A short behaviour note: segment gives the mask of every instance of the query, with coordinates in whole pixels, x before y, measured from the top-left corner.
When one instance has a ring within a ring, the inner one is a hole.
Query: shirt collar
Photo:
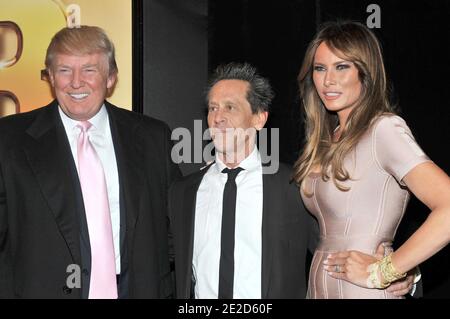
[[[251,171],[257,169],[262,166],[261,165],[261,161],[260,154],[258,149],[255,144],[255,146],[252,152],[244,160],[239,163],[238,167],[240,167],[247,171]],[[217,165],[216,166],[217,170],[220,172],[227,167],[220,159],[218,155],[216,154],[215,160]]]
[[[108,113],[104,104],[103,104],[99,111],[90,119],[88,121],[93,125],[89,132],[97,132],[101,134],[106,132],[108,125]],[[62,121],[65,128],[68,132],[72,131],[78,125],[79,121],[72,119],[65,114],[62,110],[60,106],[58,106],[59,113]]]

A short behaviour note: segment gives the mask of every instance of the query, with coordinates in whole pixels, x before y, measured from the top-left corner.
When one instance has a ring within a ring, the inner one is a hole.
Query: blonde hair
[[[103,29],[95,26],[81,26],[79,27],[71,28],[65,27],[55,34],[52,39],[47,50],[45,61],[46,67],[48,71],[52,66],[56,55],[59,54],[82,55],[98,53],[103,53],[108,57],[109,75],[114,75],[118,73],[117,64],[115,58],[115,52],[114,45],[108,37]]]
[[[374,119],[384,113],[391,113],[393,110],[387,98],[387,88],[385,71],[380,44],[374,34],[365,26],[356,22],[329,22],[324,25],[308,46],[298,77],[300,92],[305,113],[305,145],[302,153],[295,164],[294,180],[300,185],[304,179],[314,167],[320,166],[323,181],[331,179],[338,189],[345,191],[349,189],[339,184],[351,178],[348,172],[343,166],[344,157],[352,151],[362,135],[370,126]],[[333,143],[333,134],[339,122],[337,114],[326,110],[315,88],[312,77],[315,52],[319,45],[324,42],[339,57],[354,63],[357,69],[362,88],[361,93],[343,128],[339,141]]]

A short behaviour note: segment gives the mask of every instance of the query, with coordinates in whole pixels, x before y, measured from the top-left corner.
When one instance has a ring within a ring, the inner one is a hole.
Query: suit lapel
[[[143,194],[139,191],[147,189],[144,184],[143,167],[143,155],[136,146],[136,143],[131,143],[136,140],[135,131],[136,122],[128,123],[123,117],[117,116],[117,111],[115,106],[105,102],[109,117],[111,131],[117,163],[120,189],[120,232],[121,252],[130,252],[123,246],[127,243],[130,248],[134,237],[134,233],[139,212],[141,211],[140,207],[143,198],[147,198],[150,194]],[[124,241],[127,237],[127,242]]]
[[[194,241],[195,214],[197,194],[200,184],[205,174],[210,168],[212,164],[211,164],[199,172],[193,175],[191,179],[187,182],[184,194],[182,209],[187,210],[182,214],[183,218],[183,225],[189,225],[189,227],[184,227],[187,231],[183,233],[184,235],[182,242],[185,246],[183,251],[186,251],[185,258],[187,259],[180,262],[181,265],[186,265],[186,273],[184,287],[186,287],[185,296],[189,296],[191,292],[192,280],[193,276],[192,271],[193,251]]]
[[[29,128],[27,132],[32,138],[29,145],[24,149],[27,159],[41,189],[43,197],[45,198],[59,228],[61,233],[64,238],[72,256],[74,263],[81,265],[79,238],[79,213],[76,208],[82,207],[82,199],[74,195],[78,193],[74,187],[79,186],[75,166],[66,134],[62,123],[58,113],[58,108],[56,100],[43,109]]]
[[[277,193],[277,187],[275,178],[276,174],[263,174],[263,209],[262,232],[262,259],[261,290],[261,298],[265,299],[268,298],[268,293],[270,285],[270,276],[272,264],[273,252],[272,244],[274,240],[274,227],[276,227],[276,220],[277,208],[276,206],[280,199],[275,196]]]

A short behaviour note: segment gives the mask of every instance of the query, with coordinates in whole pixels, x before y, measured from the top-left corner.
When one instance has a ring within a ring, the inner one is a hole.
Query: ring
[[[341,272],[340,269],[340,265],[335,265],[335,272],[340,273]]]

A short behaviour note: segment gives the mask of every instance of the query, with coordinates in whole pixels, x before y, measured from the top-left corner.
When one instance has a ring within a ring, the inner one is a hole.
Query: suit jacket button
[[[65,285],[62,289],[64,294],[67,295],[71,294],[72,293],[72,289],[66,286]]]
[[[89,274],[89,270],[88,270],[85,268],[83,268],[82,273],[83,275],[88,276]]]

